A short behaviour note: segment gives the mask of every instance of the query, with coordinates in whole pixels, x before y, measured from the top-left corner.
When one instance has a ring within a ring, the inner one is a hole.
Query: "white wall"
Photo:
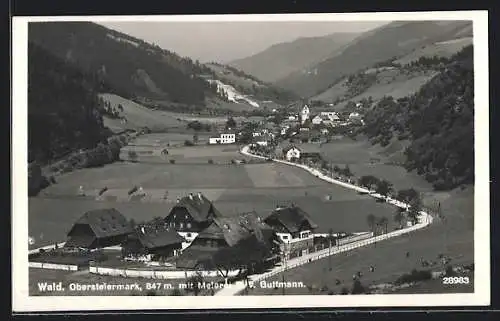
[[[287,160],[291,160],[293,158],[300,158],[300,151],[298,149],[294,148],[291,148],[286,154],[286,158]]]
[[[112,268],[98,267],[94,266],[90,266],[89,272],[94,274],[105,275],[128,277],[139,277],[155,279],[183,279],[188,278],[194,276],[199,272],[204,277],[214,277],[221,276],[218,271],[204,271],[182,270],[163,271],[141,270],[132,270]],[[229,271],[228,277],[232,277],[237,275],[241,271],[237,270]]]
[[[73,271],[77,271],[79,266],[75,265],[57,264],[51,263],[31,262],[29,262],[29,267],[32,268],[52,269],[59,270]]]

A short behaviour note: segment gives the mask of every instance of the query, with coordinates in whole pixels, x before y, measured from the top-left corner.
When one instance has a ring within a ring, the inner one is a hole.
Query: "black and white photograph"
[[[12,234],[13,308],[25,311],[234,308],[424,306],[489,305],[490,297],[488,15],[485,11],[454,12],[185,16],[13,17],[13,199]]]

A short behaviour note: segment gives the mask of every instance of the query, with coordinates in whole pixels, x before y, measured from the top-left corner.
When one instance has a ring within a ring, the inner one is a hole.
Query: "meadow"
[[[120,162],[97,168],[82,169],[60,176],[57,183],[48,187],[37,197],[29,198],[29,232],[37,242],[34,247],[64,240],[73,223],[86,211],[99,208],[115,207],[129,219],[140,221],[166,216],[174,204],[176,199],[191,193],[201,192],[214,202],[223,215],[235,215],[242,212],[256,210],[263,218],[279,205],[296,204],[308,212],[319,226],[318,232],[326,232],[331,228],[336,232],[357,232],[369,230],[365,217],[370,213],[380,216],[392,217],[393,208],[383,203],[377,203],[370,197],[327,183],[300,169],[281,164],[270,163],[240,164],[186,164],[136,163]],[[142,187],[147,196],[143,200],[130,201],[127,192],[135,186]],[[86,197],[77,196],[80,185],[85,190]],[[109,189],[98,199],[97,192],[105,187]],[[166,191],[169,195],[164,199]],[[223,146],[216,146],[220,148],[228,148]],[[388,227],[392,228],[392,221]]]
[[[398,59],[394,62],[401,64],[407,64],[417,60],[421,57],[431,57],[435,56],[442,57],[450,57],[461,50],[465,47],[473,43],[473,37],[465,37],[442,42],[439,42],[416,49],[412,52]]]
[[[372,85],[360,94],[335,105],[332,109],[339,111],[343,109],[350,100],[356,102],[366,98],[367,100],[370,96],[375,102],[385,96],[391,96],[396,99],[408,96],[416,92],[433,77],[436,75],[436,72],[429,71],[417,73],[407,74],[402,73],[399,69],[392,70],[387,70],[377,73],[377,82]],[[346,81],[342,80],[325,91],[315,96],[313,99],[328,102],[332,102],[339,98],[340,98],[347,94],[347,88],[345,85]]]

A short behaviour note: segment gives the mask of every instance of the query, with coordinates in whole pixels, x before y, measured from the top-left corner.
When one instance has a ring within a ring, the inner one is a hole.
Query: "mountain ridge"
[[[448,21],[444,22],[422,21],[396,21],[364,33],[350,42],[340,55],[336,55],[321,62],[310,68],[313,72],[295,72],[284,78],[278,80],[274,83],[283,88],[294,91],[301,96],[308,97],[315,95],[325,90],[343,77],[369,67],[377,63],[393,58],[403,56],[416,49],[429,44],[452,39],[459,35],[465,36],[472,34],[472,23],[468,21]]]
[[[324,36],[310,37],[302,37],[291,41],[274,44],[261,52],[248,57],[230,61],[228,65],[235,67],[264,81],[269,82],[274,82],[279,79],[286,76],[292,72],[299,70],[327,58],[331,55],[338,49],[360,35],[359,33],[339,32]],[[316,50],[312,52],[308,49],[315,42]],[[292,52],[288,57],[282,57],[286,52]]]

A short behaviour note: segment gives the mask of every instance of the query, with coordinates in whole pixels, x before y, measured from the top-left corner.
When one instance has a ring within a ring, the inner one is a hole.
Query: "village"
[[[330,254],[336,248],[369,239],[388,232],[386,228],[350,233],[329,228],[327,232],[319,227],[307,212],[292,202],[277,205],[270,213],[258,213],[254,211],[227,214],[217,209],[213,202],[200,192],[190,191],[175,199],[175,204],[165,216],[138,223],[127,217],[115,208],[101,208],[83,213],[68,232],[66,241],[37,250],[32,250],[29,255],[30,267],[76,271],[87,270],[91,273],[103,275],[116,275],[157,279],[182,279],[187,281],[180,284],[199,284],[199,290],[206,288],[203,282],[216,280],[215,284],[229,284],[246,279],[249,287],[248,276],[266,272],[278,266],[286,266],[288,261],[329,249]],[[298,114],[284,115],[282,122],[277,124],[257,118],[244,121],[238,129],[230,118],[218,136],[210,136],[207,145],[242,145],[241,153],[251,153],[268,161],[274,159],[317,167],[321,162],[319,145],[335,136],[335,128],[361,126],[364,122],[358,113],[351,113],[343,121],[336,112],[325,111],[312,116],[308,106],[304,105]],[[128,193],[130,199],[140,200],[146,193],[142,186],[134,186]],[[80,186],[77,197],[86,197],[84,187]],[[351,183],[349,176],[337,176],[336,179]],[[98,198],[109,192],[106,186],[98,192]],[[129,151],[124,157],[130,156],[130,148],[135,148],[134,144],[123,148]],[[333,169],[328,173],[324,167],[322,171],[333,178]],[[407,220],[407,226],[411,226],[418,221]],[[221,286],[208,286],[212,291]],[[233,160],[232,164],[238,164],[239,160]]]

